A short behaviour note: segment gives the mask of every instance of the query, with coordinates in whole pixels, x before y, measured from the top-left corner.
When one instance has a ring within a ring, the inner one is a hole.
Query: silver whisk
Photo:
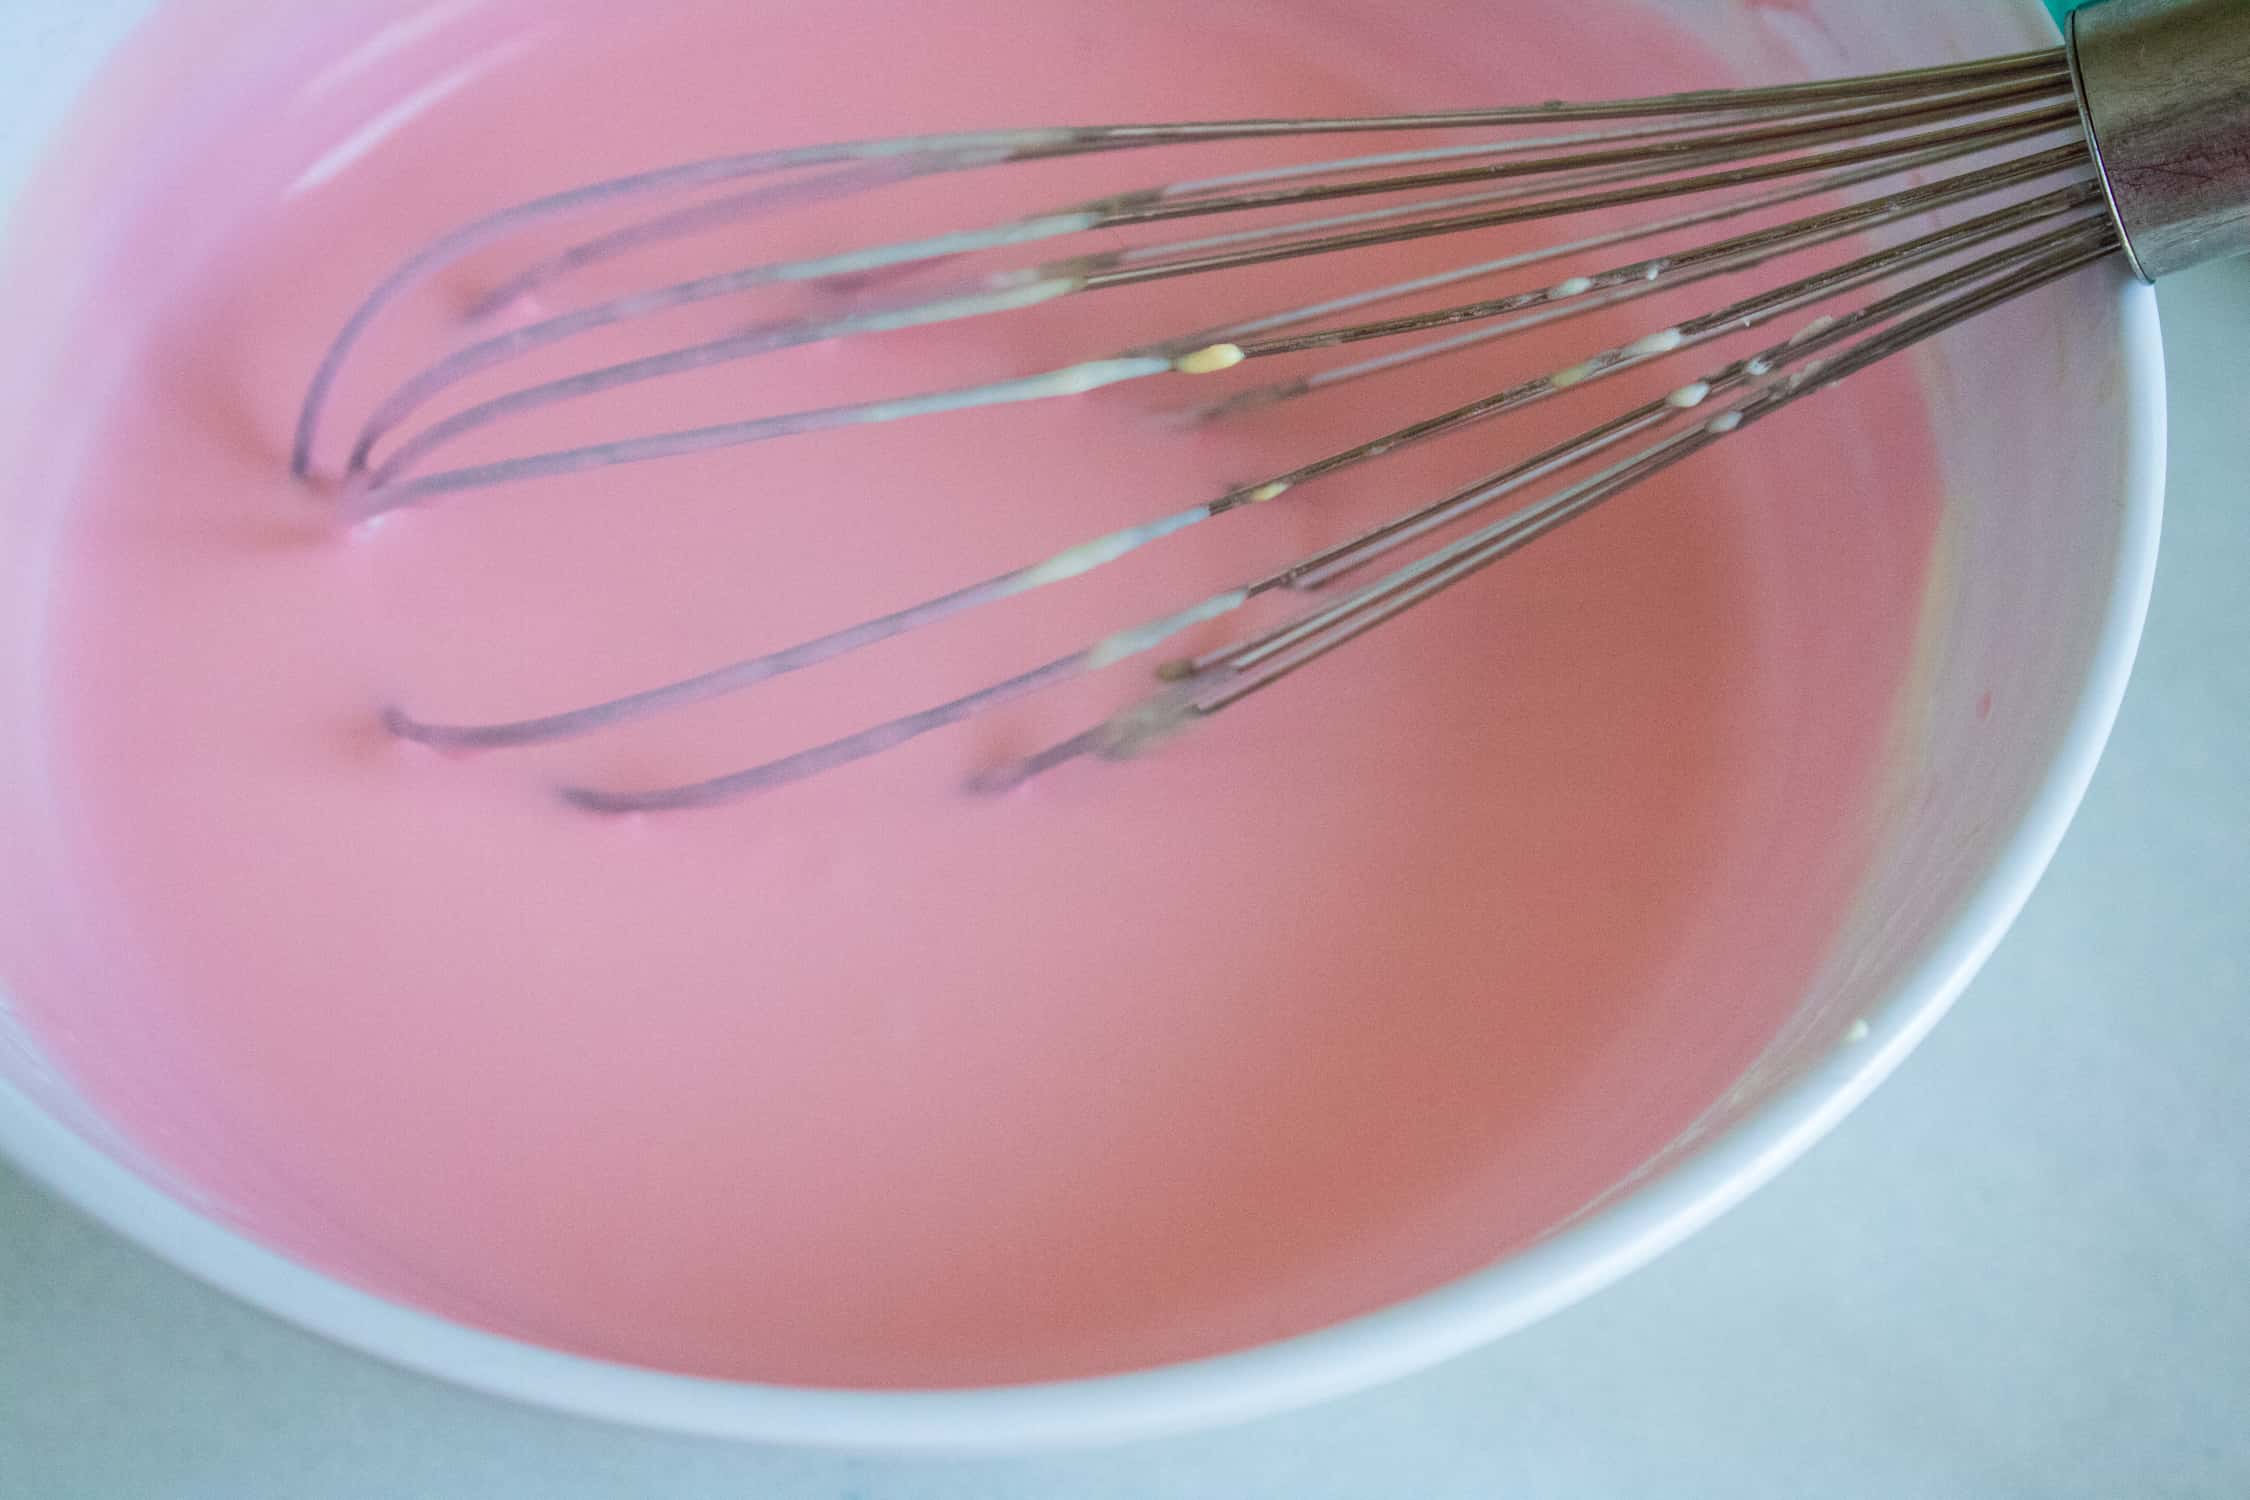
[[[1404,116],[1004,130],[769,151],[649,171],[522,204],[456,230],[401,265],[352,315],[311,380],[295,436],[293,470],[309,476],[332,385],[363,333],[399,295],[446,263],[549,223],[634,200],[690,200],[530,263],[487,298],[486,311],[626,252],[729,224],[938,175],[1158,147],[1424,133],[1410,148],[1242,170],[1026,212],[995,224],[808,258],[755,264],[609,299],[466,344],[395,389],[364,418],[343,465],[350,501],[368,515],[486,486],[983,406],[1059,398],[1129,381],[1205,374],[1282,355],[1335,349],[1339,363],[1197,407],[1206,420],[1435,359],[1553,322],[1866,236],[1880,243],[1555,371],[889,614],[621,698],[512,722],[435,724],[394,706],[384,720],[396,735],[454,748],[515,746],[585,733],[801,671],[953,614],[1080,575],[1162,538],[1591,382],[1779,321],[1788,331],[1757,351],[1683,375],[1668,393],[1349,538],[1203,599],[1178,604],[977,691],[741,771],[685,786],[564,792],[587,809],[630,812],[706,805],[809,776],[1136,655],[1278,590],[1314,596],[1298,614],[1210,651],[1164,660],[1146,697],[1079,735],[979,778],[997,788],[1086,753],[1122,758],[1285,677],[1652,475],[1802,398],[1996,305],[2120,253],[2143,278],[2250,249],[2250,4],[2243,0],[2104,0],[2073,15],[2068,47],[1945,67],[1800,85]],[[1631,221],[1509,255],[1266,311],[1034,373],[444,468],[447,447],[503,419],[624,386],[796,346],[1011,312],[1072,297],[1500,226],[1631,210]],[[456,383],[558,342],[705,300],[792,283],[836,292],[840,306],[526,386],[416,425],[429,403]],[[1384,317],[1370,310],[1563,260],[1583,269],[1524,288]],[[1028,261],[901,292],[900,283],[955,261],[1022,252]],[[1635,256],[1634,243],[1706,225],[1716,237],[1687,250]],[[1801,215],[1729,235],[1723,225],[1793,203]],[[1346,589],[1329,587],[1395,553],[1406,559]],[[1096,236],[1143,226],[1151,237],[1121,246]]]

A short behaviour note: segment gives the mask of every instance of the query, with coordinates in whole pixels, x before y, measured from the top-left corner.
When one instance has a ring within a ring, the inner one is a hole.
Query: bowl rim
[[[1996,947],[2050,862],[2086,790],[2121,703],[2153,586],[2165,467],[2164,371],[2153,288],[2121,276],[2117,287],[2125,468],[2124,507],[2098,637],[2077,701],[2016,827],[1890,996],[1863,1014],[1866,1028],[1692,1152],[1534,1245],[1415,1297],[1328,1327],[1237,1352],[1127,1373],[1029,1384],[941,1390],[863,1390],[793,1387],[682,1375],[574,1354],[471,1328],[355,1287],[255,1242],[137,1175],[0,1078],[0,1155],[58,1197],[138,1246],[248,1305],[364,1354],[491,1395],[593,1419],[661,1431],[811,1448],[900,1453],[996,1453],[1111,1443],[1234,1422],[1315,1403],[1432,1366],[1547,1317],[1656,1258],[1772,1178],[1853,1110],[1935,1026]]]

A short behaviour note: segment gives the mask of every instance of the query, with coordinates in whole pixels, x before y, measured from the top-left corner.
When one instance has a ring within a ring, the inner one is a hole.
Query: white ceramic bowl
[[[2164,426],[2160,353],[2152,295],[2120,275],[2083,277],[1992,316],[1924,357],[1951,503],[1927,604],[1925,644],[1881,813],[1884,840],[1825,968],[1782,1033],[1722,1102],[1642,1170],[1537,1244],[1434,1291],[1319,1332],[1224,1357],[1109,1378],[945,1393],[800,1390],[681,1377],[587,1359],[475,1331],[362,1292],[255,1244],[154,1184],[0,1010],[0,1150],[58,1194],[178,1266],[271,1312],[372,1354],[500,1395],[653,1428],[861,1449],[994,1450],[1110,1440],[1238,1419],[1347,1392],[1439,1361],[1543,1317],[1647,1262],[1776,1174],[1864,1097],[1932,1027],[1993,949],[2049,860],[2081,796],[2119,704],[2151,581],[2159,520]],[[1703,37],[1753,76],[1781,79],[1969,57],[2051,44],[2054,28],[2033,0],[1965,7],[1948,0],[1902,0],[1876,9],[1838,0],[1787,7],[1722,0],[1687,0]],[[10,214],[0,316],[16,348],[0,380],[33,378],[58,331],[64,268],[37,254],[100,212],[100,196],[47,181]],[[168,90],[191,86],[147,41],[127,51],[144,117],[78,121],[71,150],[94,166],[129,161],[137,132],[158,128]],[[0,700],[36,666],[28,612],[37,597],[37,557],[0,537]],[[13,0],[113,41],[146,1]],[[19,497],[37,482],[40,454],[1,454]],[[0,796],[25,796],[20,761],[0,760]],[[41,127],[37,91],[13,105],[21,135]],[[261,0],[213,0],[218,10],[251,25]]]

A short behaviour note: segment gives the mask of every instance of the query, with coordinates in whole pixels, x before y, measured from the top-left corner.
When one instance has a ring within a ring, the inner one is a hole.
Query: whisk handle
[[[2081,109],[2116,219],[2135,270],[2148,281],[2208,260],[2250,253],[2250,0],[2103,0],[2074,10],[2069,19],[2069,51]]]

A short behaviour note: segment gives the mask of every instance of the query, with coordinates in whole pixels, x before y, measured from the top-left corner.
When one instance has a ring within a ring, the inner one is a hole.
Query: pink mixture
[[[605,819],[560,804],[557,784],[650,785],[725,771],[948,694],[1239,578],[1615,409],[1625,392],[1584,393],[1182,537],[1063,589],[673,718],[540,750],[448,758],[389,738],[379,708],[484,719],[564,708],[775,646],[1175,507],[1647,330],[1641,311],[1184,436],[1155,415],[1231,379],[830,435],[451,498],[354,533],[283,468],[295,403],[318,351],[363,290],[419,241],[507,201],[676,158],[893,131],[1074,120],[1376,111],[1720,81],[1650,11],[1567,7],[1351,3],[708,0],[374,6],[263,30],[209,108],[182,119],[112,216],[113,295],[74,316],[130,357],[56,372],[56,398],[96,413],[48,564],[37,700],[11,704],[55,832],[0,878],[71,914],[0,947],[19,1018],[157,1169],[254,1235],[368,1287],[488,1328],[588,1354],[719,1376],[883,1387],[1076,1376],[1213,1353],[1316,1327],[1431,1287],[1532,1239],[1614,1184],[1722,1094],[1788,1013],[1848,898],[1938,498],[1911,365],[1882,369],[1707,456],[1137,763],[1076,763],[999,799],[961,793],[971,771],[1073,731],[1146,684],[1145,661],[802,786],[704,813]],[[1240,283],[1105,295],[1011,321],[803,351],[497,432],[477,456],[930,383],[930,371],[1030,369],[1243,307]],[[326,464],[372,397],[460,337],[457,312],[501,272],[489,257],[457,267],[383,328],[341,393]],[[865,239],[988,190],[967,180],[807,216],[797,247]],[[1048,174],[1061,200],[1181,170],[1145,157]],[[1282,305],[1336,272],[1308,262],[1249,285],[1249,302]],[[558,304],[645,276],[697,244],[554,291]],[[1469,252],[1440,243],[1380,261],[1401,275]],[[753,314],[735,304],[672,325],[708,335]]]

